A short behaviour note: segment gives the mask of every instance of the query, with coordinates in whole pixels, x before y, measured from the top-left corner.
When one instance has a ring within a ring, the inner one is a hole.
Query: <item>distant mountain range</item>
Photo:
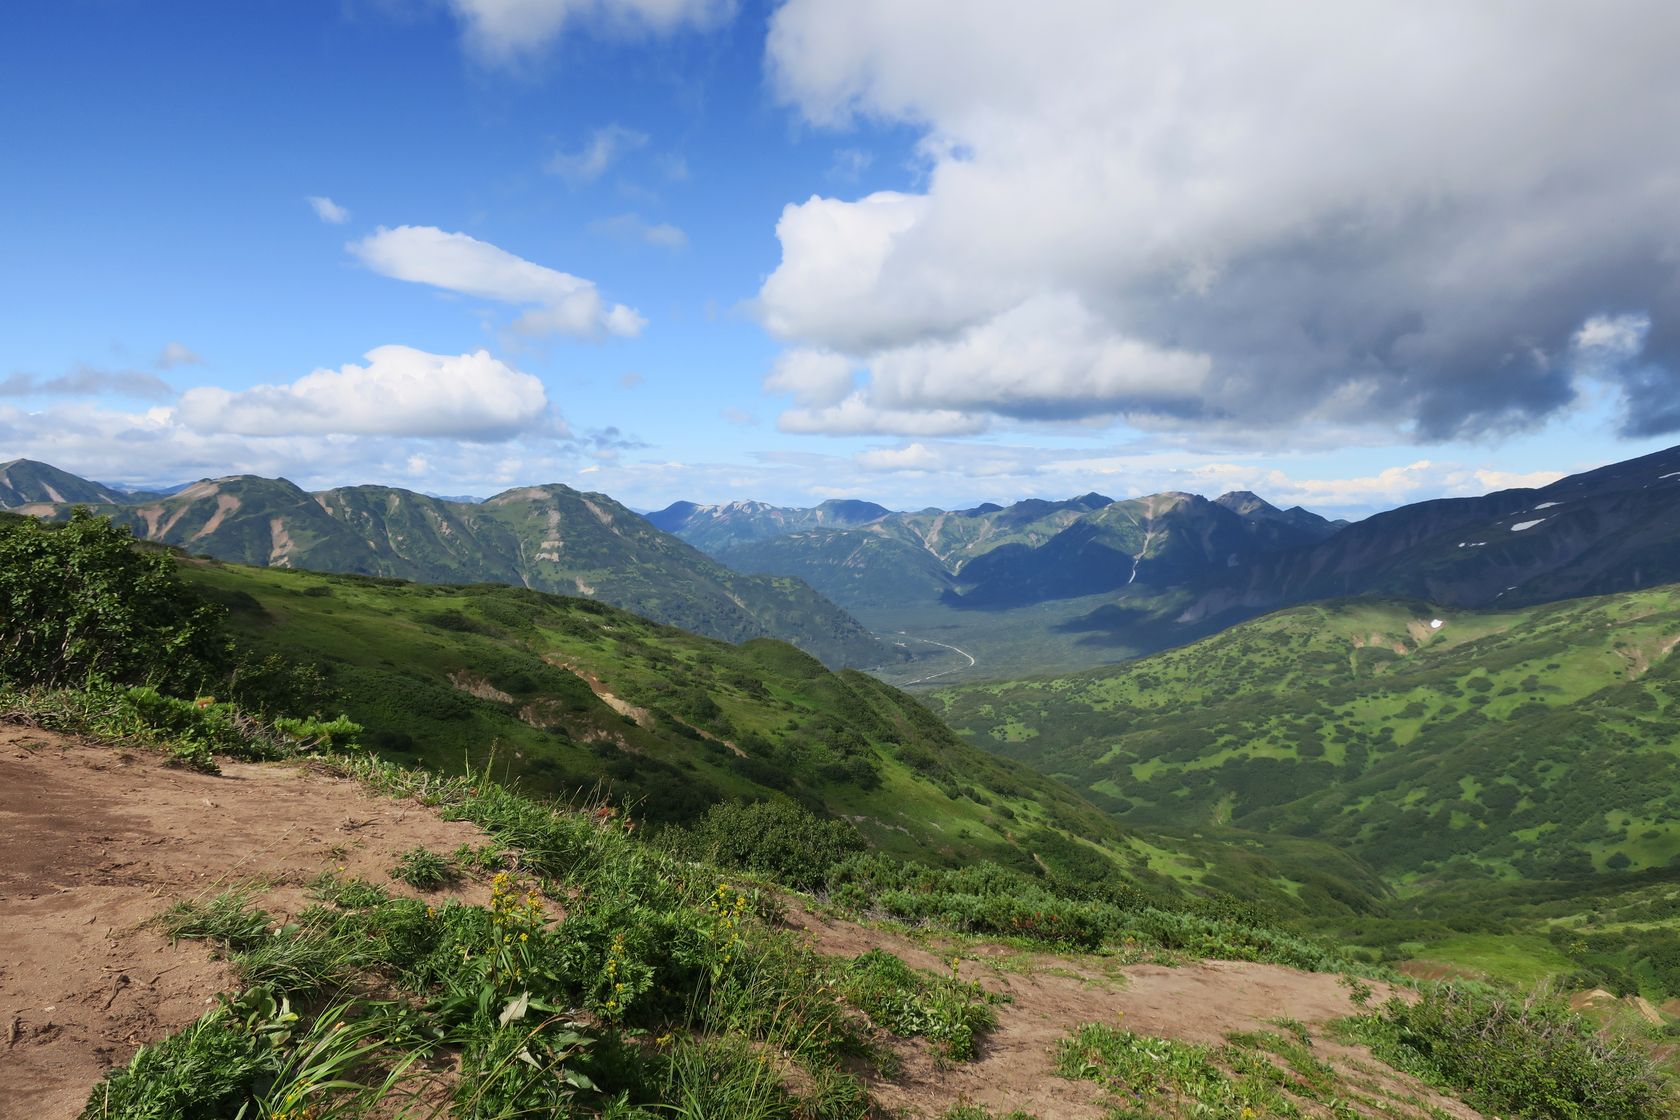
[[[740,570],[797,575],[837,601],[865,609],[924,602],[932,595],[956,606],[1010,606],[1117,590],[1139,581],[1155,585],[1176,584],[1209,570],[1220,571],[1268,553],[1318,543],[1343,526],[1302,509],[1280,510],[1249,492],[1233,492],[1212,501],[1191,494],[1169,493],[1118,501],[1094,492],[1063,501],[1027,500],[1005,507],[989,503],[959,511],[891,512],[873,503],[832,501],[810,509],[776,507],[754,501],[705,506],[680,501],[648,519]]]
[[[1034,500],[955,511],[887,512],[869,503],[827,503],[809,510],[745,502],[710,507],[681,502],[650,517],[738,570],[796,576],[881,631],[900,618],[980,658],[970,677],[1013,675],[1033,668],[1007,650],[1034,629],[1042,668],[1070,668],[1178,645],[1278,607],[1340,596],[1375,594],[1415,596],[1454,606],[1514,606],[1653,586],[1680,578],[1680,447],[1563,479],[1549,486],[1412,504],[1348,525],[1298,508],[1283,510],[1246,491],[1211,499],[1173,492],[1119,501],[1094,493],[1060,502]]]
[[[559,484],[510,490],[479,503],[453,502],[385,486],[359,486],[308,493],[287,480],[239,476],[196,482],[171,495],[126,494],[47,465],[19,459],[0,466],[0,505],[34,516],[58,519],[79,503],[133,528],[138,536],[227,561],[441,583],[495,582],[604,600],[669,625],[734,642],[767,635],[792,642],[830,664],[873,667],[899,656],[855,619],[795,578],[737,573],[654,526],[604,494],[580,492]]]
[[[378,485],[307,493],[288,481],[243,476],[197,482],[172,495],[127,493],[22,459],[0,467],[0,505],[51,518],[79,502],[109,513],[143,536],[227,560],[439,582],[491,581],[598,598],[666,623],[730,641],[768,635],[793,641],[831,664],[879,668],[906,684],[942,677],[993,678],[1100,664],[1183,644],[1273,609],[1330,598],[1371,594],[1416,597],[1455,607],[1519,606],[1680,581],[1680,447],[1531,488],[1407,505],[1350,525],[1239,490],[1214,499],[1173,491],[1117,501],[1095,492],[1064,500],[897,512],[871,502],[841,499],[802,509],[747,500],[711,506],[682,501],[642,517],[605,495],[553,485],[515,489],[477,503],[447,500]],[[868,632],[902,634],[889,646]]]

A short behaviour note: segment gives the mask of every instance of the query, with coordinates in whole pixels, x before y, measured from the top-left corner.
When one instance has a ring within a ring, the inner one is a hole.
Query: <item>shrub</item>
[[[727,802],[713,805],[702,818],[689,828],[668,830],[664,837],[669,848],[689,858],[766,873],[794,887],[810,888],[823,882],[831,865],[865,848],[862,836],[850,822],[822,819],[792,802],[774,801],[748,805]]]
[[[131,532],[78,507],[64,526],[45,526],[33,521],[7,522],[0,530],[0,681],[54,687],[101,680],[119,683],[151,683],[163,688],[195,689],[227,656],[226,640],[217,634],[222,612],[181,585],[167,553],[137,550]]]
[[[1414,1003],[1392,998],[1374,1012],[1343,1021],[1345,1032],[1366,1043],[1386,1062],[1434,1083],[1464,1093],[1467,1102],[1482,1110],[1548,1120],[1638,1120],[1671,1113],[1675,1102],[1647,1061],[1626,1046],[1603,1038],[1557,998],[1538,996],[1523,1000],[1443,984],[1425,990]]]

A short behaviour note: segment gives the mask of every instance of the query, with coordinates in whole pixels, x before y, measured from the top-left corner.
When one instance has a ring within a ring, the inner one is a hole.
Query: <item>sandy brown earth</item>
[[[1377,1063],[1363,1048],[1342,1045],[1321,1037],[1319,1028],[1356,1010],[1336,976],[1259,963],[1206,961],[1172,967],[1156,964],[1104,965],[1100,959],[1022,953],[1004,946],[962,946],[959,975],[1009,999],[998,1008],[999,1027],[987,1036],[974,1063],[940,1062],[929,1046],[917,1043],[900,1048],[904,1072],[892,1081],[872,1080],[871,1093],[885,1106],[911,1117],[936,1117],[953,1102],[965,1101],[1003,1112],[1019,1108],[1045,1120],[1098,1120],[1106,1114],[1097,1085],[1058,1078],[1053,1070],[1056,1044],[1076,1028],[1087,1023],[1117,1024],[1138,1033],[1200,1044],[1218,1044],[1231,1032],[1273,1028],[1268,1021],[1284,1017],[1297,1020],[1313,1032],[1316,1056],[1336,1066],[1351,1082],[1418,1099],[1451,1116],[1474,1120],[1481,1114]],[[932,951],[909,937],[833,919],[797,906],[790,911],[789,923],[808,932],[819,952],[852,957],[873,948],[884,948],[917,967],[945,973],[950,967],[950,955]],[[1375,1000],[1387,999],[1391,992],[1385,985],[1375,984]]]
[[[151,921],[173,902],[209,896],[231,885],[262,881],[262,906],[283,915],[304,904],[303,884],[332,868],[384,884],[398,855],[418,845],[443,852],[487,839],[473,825],[443,821],[421,805],[369,795],[355,784],[303,765],[225,763],[219,777],[170,768],[154,753],[81,743],[44,732],[0,724],[0,1016],[6,1035],[0,1062],[0,1116],[74,1118],[103,1072],[200,1015],[233,980],[203,943],[168,944]],[[1080,1023],[1117,1022],[1142,1033],[1208,1044],[1284,1015],[1314,1028],[1353,1009],[1334,977],[1251,963],[1205,962],[1173,967],[1021,953],[1001,946],[964,946],[962,975],[1008,997],[976,1063],[947,1065],[919,1042],[902,1045],[903,1072],[892,1081],[874,1080],[872,1093],[894,1116],[935,1118],[959,1100],[1031,1112],[1042,1120],[1096,1120],[1104,1114],[1096,1086],[1053,1076],[1054,1044]],[[795,903],[788,917],[822,952],[848,957],[879,946],[920,967],[944,972],[949,960],[906,936],[823,917]],[[1318,1038],[1315,1051],[1347,1071],[1465,1119],[1478,1115],[1374,1064],[1363,1052]],[[468,902],[483,902],[482,888],[467,883],[458,892]]]
[[[232,981],[201,943],[170,944],[148,923],[169,905],[259,878],[275,885],[261,904],[281,914],[303,902],[302,884],[335,867],[383,884],[397,856],[419,844],[442,852],[487,839],[470,824],[446,822],[419,806],[366,795],[357,785],[297,766],[224,763],[220,777],[164,767],[158,754],[83,744],[26,728],[0,726],[0,1012],[6,1035],[0,1059],[0,1115],[7,1117],[74,1117],[105,1070],[127,1061],[142,1042],[157,1040],[197,1018]],[[482,902],[470,885],[462,890],[468,901]]]

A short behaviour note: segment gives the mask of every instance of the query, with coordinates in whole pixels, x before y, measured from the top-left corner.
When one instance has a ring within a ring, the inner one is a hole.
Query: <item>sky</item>
[[[1143,3],[1115,0],[440,0],[11,0],[0,14],[0,461],[25,456],[119,486],[166,485],[234,473],[281,475],[309,488],[372,482],[455,496],[552,481],[607,493],[636,508],[750,498],[794,505],[859,496],[899,509],[1100,493],[1253,490],[1275,502],[1351,518],[1410,501],[1526,485],[1680,443],[1680,7],[1666,0],[1462,0]]]

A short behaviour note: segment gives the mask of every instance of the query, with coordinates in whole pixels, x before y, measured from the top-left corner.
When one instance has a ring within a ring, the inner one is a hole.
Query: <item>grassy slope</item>
[[[1680,587],[1492,614],[1449,613],[1439,631],[1428,626],[1439,613],[1422,604],[1355,602],[1294,608],[1127,666],[1059,678],[947,690],[937,697],[953,723],[974,739],[1090,788],[1130,820],[1238,825],[1297,835],[1320,834],[1369,858],[1399,881],[1448,872],[1504,878],[1603,867],[1619,851],[1634,869],[1666,865],[1680,849],[1674,704],[1680,697],[1680,664],[1667,656],[1680,632]]]
[[[913,700],[860,673],[833,674],[791,646],[761,639],[737,647],[670,629],[598,603],[496,586],[432,586],[211,564],[185,565],[188,581],[233,607],[232,627],[259,648],[323,664],[352,717],[367,725],[382,752],[449,771],[489,757],[534,790],[563,794],[605,783],[620,797],[640,800],[652,819],[686,819],[720,798],[789,795],[851,817],[881,849],[950,862],[986,856],[1031,865],[1034,850],[1026,838],[1043,827],[1090,837],[1145,879],[1146,858],[1106,816],[1016,764],[990,758],[962,743]],[[585,679],[641,713],[622,715],[599,698]]]
[[[1325,839],[1377,869],[1425,916],[1486,919],[1499,929],[1540,928],[1565,943],[1617,934],[1571,959],[1595,967],[1653,970],[1639,961],[1663,955],[1676,894],[1668,868],[1680,850],[1680,663],[1669,654],[1680,635],[1680,588],[1671,587],[1496,613],[1444,612],[1416,602],[1347,601],[1290,609],[1129,665],[1068,676],[946,689],[934,697],[941,710],[970,740],[1070,781],[1135,825],[1237,828],[1276,837]],[[1463,942],[1429,949],[1434,958],[1474,967],[1488,946]],[[1633,933],[1609,916],[1627,907],[1658,916]],[[1376,943],[1405,938],[1392,930],[1343,930]],[[1525,976],[1537,953],[1517,953],[1521,961],[1493,972]]]
[[[599,603],[497,586],[435,586],[194,562],[183,567],[189,582],[231,606],[234,630],[261,649],[321,663],[376,747],[390,756],[454,772],[489,756],[529,788],[563,795],[605,783],[653,820],[685,820],[719,799],[788,796],[855,821],[872,844],[885,851],[953,865],[985,857],[1029,871],[1050,870],[1076,881],[1113,874],[1171,896],[1184,888],[1231,891],[1286,911],[1301,910],[1301,881],[1251,846],[1231,848],[1204,838],[1135,833],[1056,782],[965,744],[919,703],[864,673],[830,671],[786,644],[760,639],[736,647],[664,627]],[[1361,913],[1377,906],[1386,889],[1368,870],[1312,841],[1301,841],[1300,866],[1333,866],[1349,907]],[[598,691],[637,711],[627,716],[608,706]]]

